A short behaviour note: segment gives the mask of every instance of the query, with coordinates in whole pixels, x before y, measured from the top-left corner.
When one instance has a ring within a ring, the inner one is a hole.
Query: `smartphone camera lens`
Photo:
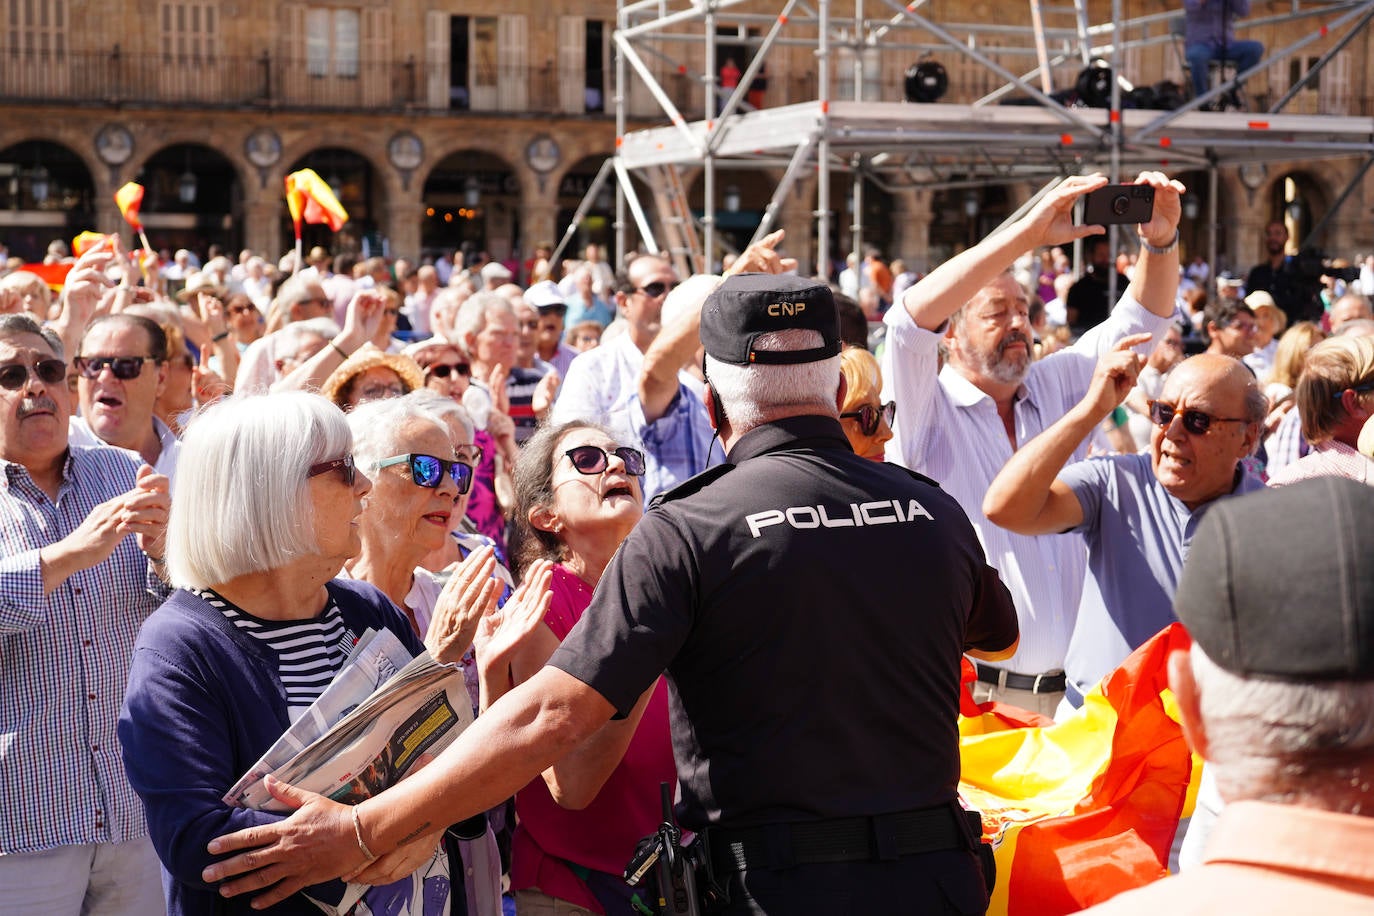
[[[1113,213],[1118,216],[1122,216],[1128,212],[1130,205],[1129,198],[1125,195],[1119,195],[1114,197],[1111,203],[1111,208]]]

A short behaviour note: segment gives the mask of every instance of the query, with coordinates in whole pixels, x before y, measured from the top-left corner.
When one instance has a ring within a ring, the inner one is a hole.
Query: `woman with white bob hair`
[[[175,593],[147,620],[138,637],[118,729],[126,770],[146,809],[148,828],[164,869],[169,914],[270,912],[284,914],[465,912],[464,894],[449,892],[450,882],[463,887],[462,865],[451,866],[443,828],[405,848],[414,852],[381,857],[350,885],[337,880],[309,887],[266,911],[252,911],[246,898],[225,899],[201,879],[210,840],[230,831],[279,821],[285,815],[229,806],[222,797],[328,686],[358,639],[369,629],[388,630],[414,655],[426,648],[405,616],[374,585],[335,578],[346,561],[360,552],[359,514],[373,483],[354,465],[352,436],[342,411],[316,394],[286,393],[264,398],[228,398],[198,415],[184,437],[167,537],[167,563]],[[432,639],[432,653],[446,661],[465,647]],[[466,620],[441,622],[438,629],[449,632],[476,625]]]

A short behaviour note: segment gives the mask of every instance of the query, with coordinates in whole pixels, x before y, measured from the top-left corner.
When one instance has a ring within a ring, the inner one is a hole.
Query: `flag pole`
[[[147,237],[144,229],[140,223],[138,230],[138,236],[143,246],[144,256],[139,259],[140,271],[144,280],[145,286],[152,288],[153,284],[148,271],[147,262],[148,257],[153,254],[153,250]]]

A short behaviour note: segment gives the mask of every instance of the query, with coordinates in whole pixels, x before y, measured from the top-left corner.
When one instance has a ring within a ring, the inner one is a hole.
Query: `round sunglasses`
[[[45,384],[57,384],[66,378],[67,371],[65,363],[57,359],[44,359],[36,362],[32,368],[21,363],[12,364],[0,367],[0,386],[7,390],[18,390],[23,388],[31,374]]]
[[[880,407],[865,403],[857,411],[842,413],[840,418],[854,418],[858,420],[860,430],[864,435],[871,436],[877,433],[880,419],[891,427],[895,414],[895,402],[888,402]]]
[[[1172,422],[1176,415],[1180,417],[1184,428],[1188,433],[1196,435],[1205,435],[1213,423],[1226,422],[1249,422],[1242,418],[1232,418],[1216,417],[1199,410],[1187,409],[1179,412],[1175,406],[1155,400],[1149,402],[1150,418],[1155,425],[1167,428]]]
[[[577,471],[585,475],[593,475],[605,472],[609,465],[610,454],[614,454],[623,462],[626,472],[634,476],[643,476],[646,470],[645,457],[642,451],[626,446],[616,447],[609,453],[597,445],[581,445],[568,450],[564,453],[570,460]]]
[[[408,464],[413,483],[421,487],[435,489],[439,487],[446,472],[457,486],[459,495],[467,494],[471,490],[474,474],[472,466],[462,461],[442,459],[428,454],[410,453],[381,460],[375,465],[378,470],[400,464]]]

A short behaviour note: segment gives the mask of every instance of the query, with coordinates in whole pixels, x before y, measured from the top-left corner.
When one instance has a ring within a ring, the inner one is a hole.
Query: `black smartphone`
[[[1079,225],[1100,225],[1146,223],[1152,219],[1155,190],[1152,186],[1139,184],[1107,185],[1081,197],[1077,211]]]

